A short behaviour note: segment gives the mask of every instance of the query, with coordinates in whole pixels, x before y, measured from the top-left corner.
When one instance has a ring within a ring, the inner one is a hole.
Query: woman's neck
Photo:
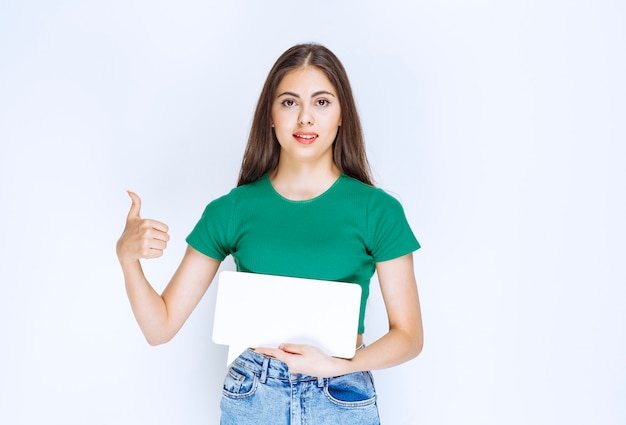
[[[326,166],[310,166],[304,165],[290,166],[281,162],[270,174],[270,180],[275,190],[285,198],[296,201],[313,199],[328,190],[337,180],[342,173],[334,163]]]

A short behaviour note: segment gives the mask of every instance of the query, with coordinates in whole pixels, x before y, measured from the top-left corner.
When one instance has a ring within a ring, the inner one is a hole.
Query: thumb
[[[285,352],[293,354],[303,354],[304,350],[304,345],[300,344],[290,343],[282,343],[284,344],[280,344],[279,349]]]
[[[132,202],[130,210],[128,214],[128,218],[140,218],[141,200],[139,196],[133,192],[129,190],[127,190],[127,192]]]

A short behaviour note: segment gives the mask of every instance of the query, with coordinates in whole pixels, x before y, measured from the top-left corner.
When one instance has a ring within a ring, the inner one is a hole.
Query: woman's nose
[[[299,115],[299,125],[312,125],[314,122],[313,116],[310,111],[307,107],[304,107],[301,111]]]

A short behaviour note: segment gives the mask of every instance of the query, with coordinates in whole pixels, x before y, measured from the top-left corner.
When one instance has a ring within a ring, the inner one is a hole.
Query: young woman
[[[140,197],[129,191],[132,202],[125,229],[117,245],[117,254],[123,270],[127,291],[135,316],[149,344],[161,344],[171,339],[181,327],[210,285],[222,260],[232,254],[240,271],[349,282],[363,287],[356,354],[351,360],[330,357],[316,347],[286,342],[279,347],[259,347],[248,349],[233,362],[224,382],[221,424],[379,424],[376,397],[370,370],[386,368],[408,361],[420,353],[423,341],[421,315],[411,253],[420,247],[407,223],[402,207],[394,198],[372,185],[358,116],[346,72],[334,54],[323,46],[312,44],[295,45],[282,54],[269,73],[258,102],[237,186],[228,194],[210,203],[187,240],[189,246],[179,267],[161,296],[155,292],[143,274],[139,259],[161,257],[169,239],[167,225],[140,217]],[[389,332],[365,348],[362,341],[364,315],[370,279],[377,272],[388,318]],[[323,314],[319,307],[303,301],[299,306],[274,306],[291,315],[293,307],[300,314]]]

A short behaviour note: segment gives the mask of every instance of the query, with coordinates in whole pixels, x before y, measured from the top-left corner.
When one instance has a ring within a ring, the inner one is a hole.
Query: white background
[[[209,201],[229,190],[235,183],[255,103],[268,70],[281,52],[296,42],[317,41],[329,46],[342,60],[352,80],[377,184],[397,195],[423,248],[415,255],[425,326],[425,350],[414,362],[375,373],[383,424],[626,424],[626,311],[625,232],[626,200],[626,6],[617,0],[575,1],[432,0],[418,2],[262,1],[59,1],[4,1],[0,7],[0,424],[216,424],[226,349],[210,342],[214,286],[173,342],[153,349],[144,341],[128,305],[114,248],[130,204],[124,190],[136,190],[144,200],[143,215],[169,223],[173,240],[164,258],[145,263],[149,279],[162,290],[184,253],[184,239]],[[385,332],[384,310],[374,289],[367,319],[367,342]]]

